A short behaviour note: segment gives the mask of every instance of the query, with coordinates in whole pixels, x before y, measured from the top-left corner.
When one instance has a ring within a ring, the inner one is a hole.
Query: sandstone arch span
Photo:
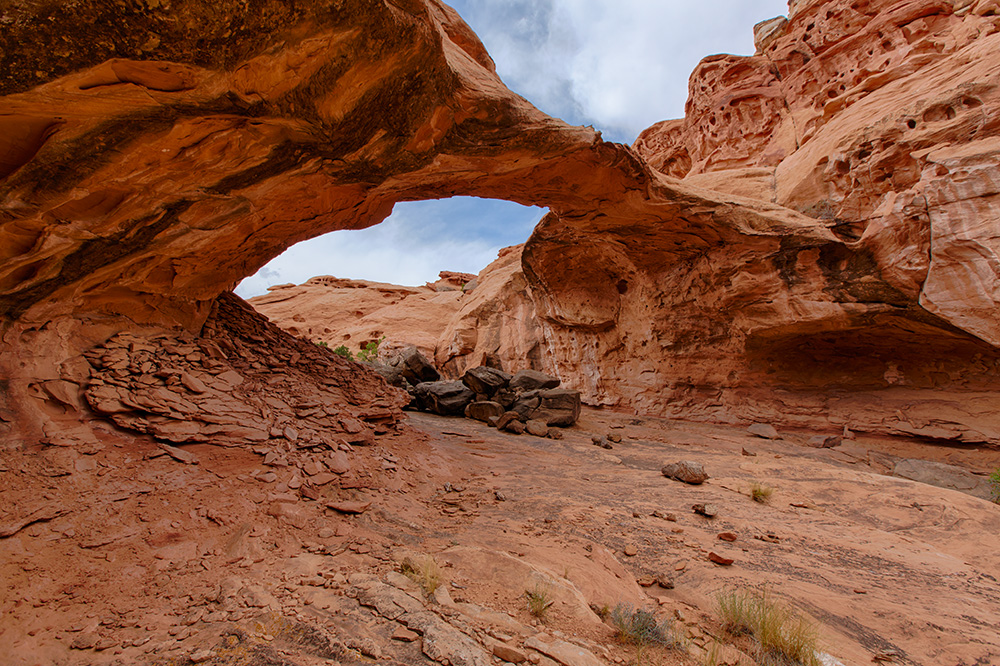
[[[905,338],[918,326],[933,340],[970,339],[969,335],[919,306],[919,297],[881,275],[886,259],[867,246],[848,243],[815,219],[776,204],[722,194],[680,182],[655,171],[629,147],[603,142],[594,129],[573,127],[543,114],[504,87],[480,41],[452,10],[435,0],[352,0],[178,2],[135,10],[84,0],[74,10],[94,27],[84,30],[63,11],[15,1],[10,10],[14,25],[0,45],[10,72],[2,82],[0,214],[0,313],[3,329],[6,420],[29,432],[39,421],[30,417],[47,381],[86,384],[79,353],[121,331],[200,330],[218,297],[293,243],[336,229],[362,228],[382,221],[396,201],[467,195],[500,198],[552,209],[525,247],[524,266],[553,350],[550,363],[562,373],[575,373],[590,399],[640,409],[737,420],[775,411],[756,407],[771,367],[755,375],[745,353],[750,343],[760,364],[786,340],[839,331],[865,331],[892,324]],[[997,439],[966,412],[951,419],[942,436]],[[895,403],[891,400],[862,419],[869,428]],[[829,405],[809,404],[800,420],[809,420]],[[992,362],[995,350],[986,343],[976,353]],[[736,390],[739,400],[719,399],[723,389]],[[46,35],[64,45],[44,49]]]

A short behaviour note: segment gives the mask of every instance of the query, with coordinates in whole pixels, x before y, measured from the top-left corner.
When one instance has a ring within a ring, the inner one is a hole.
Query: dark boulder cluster
[[[441,415],[460,416],[484,422],[505,431],[520,434],[526,432],[537,436],[559,438],[562,434],[552,428],[572,426],[579,417],[581,408],[581,395],[579,391],[559,387],[560,380],[535,370],[522,370],[512,374],[493,367],[482,366],[470,369],[458,380],[441,380],[438,372],[416,348],[411,347],[400,352],[388,361],[379,371],[392,383],[403,385],[404,379],[412,398],[409,408]]]

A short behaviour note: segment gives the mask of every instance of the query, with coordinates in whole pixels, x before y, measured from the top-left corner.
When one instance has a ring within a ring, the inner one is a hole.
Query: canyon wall
[[[740,234],[748,220],[805,235],[826,234],[795,212],[762,201],[735,205],[724,196],[693,190],[655,174],[627,147],[603,142],[593,129],[573,127],[543,114],[502,85],[482,44],[452,9],[434,0],[348,0],[335,6],[316,0],[295,3],[180,0],[148,7],[83,0],[69,7],[18,0],[5,5],[0,88],[0,180],[0,393],[3,397],[0,426],[10,447],[38,441],[56,422],[90,418],[50,394],[50,385],[79,398],[93,379],[83,353],[125,331],[149,337],[176,330],[198,334],[218,297],[292,244],[337,229],[357,229],[381,222],[397,201],[473,195],[547,206],[567,218],[590,219],[614,208],[616,216],[671,220],[677,210],[693,206],[717,211],[715,223]]]
[[[863,2],[795,2],[790,15],[757,26],[757,55],[707,57],[692,74],[685,118],[657,124],[641,134],[633,147],[654,169],[686,183],[792,208],[810,217],[812,239],[759,226],[737,239],[714,231],[715,210],[686,209],[684,215],[704,218],[705,230],[695,235],[662,224],[592,218],[584,222],[550,214],[527,243],[524,257],[552,355],[552,371],[570,376],[583,360],[582,380],[591,401],[646,412],[726,421],[769,420],[782,423],[996,442],[1000,435],[997,407],[1000,331],[997,318],[1000,235],[1000,65],[1000,18],[995,1],[872,0]],[[599,284],[599,299],[580,287]],[[567,261],[564,248],[573,244],[576,255]]]
[[[687,117],[648,129],[632,148],[603,142],[597,132],[548,117],[503,86],[485,49],[453,10],[435,0],[368,0],[280,2],[185,1],[139,9],[86,0],[69,9],[17,0],[4,9],[0,77],[0,427],[9,446],[33,442],[61,422],[90,417],[86,404],[69,405],[96,381],[83,353],[120,335],[198,334],[226,291],[292,244],[337,229],[359,229],[384,220],[396,202],[472,194],[551,208],[503,279],[513,291],[476,289],[437,348],[438,361],[456,372],[485,353],[529,360],[582,389],[590,402],[634,411],[736,422],[755,420],[996,442],[1000,330],[997,326],[996,188],[998,40],[995,2],[937,1],[795,2],[790,19],[758,28],[760,55],[708,57],[694,73]],[[504,312],[535,324],[504,333]]]

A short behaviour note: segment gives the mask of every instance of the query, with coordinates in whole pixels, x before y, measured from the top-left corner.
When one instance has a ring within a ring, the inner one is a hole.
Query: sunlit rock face
[[[764,33],[777,50],[751,59],[709,59],[698,70],[688,118],[643,136],[634,151],[542,114],[503,85],[479,40],[452,10],[434,0],[309,0],[247,4],[235,1],[150,3],[140,11],[95,0],[83,0],[69,9],[22,0],[5,5],[0,43],[0,305],[5,429],[31,439],[52,419],[87,416],[45,388],[55,381],[67,398],[92,382],[83,352],[125,331],[152,337],[167,329],[199,333],[219,296],[292,244],[333,230],[362,228],[382,221],[397,201],[468,195],[501,198],[552,209],[523,250],[524,315],[537,314],[528,344],[505,338],[537,356],[533,362],[580,386],[589,401],[641,411],[735,421],[759,418],[993,440],[995,337],[986,313],[994,311],[990,198],[996,161],[988,140],[995,135],[995,19],[982,1],[956,9],[951,3],[798,3],[788,25]],[[470,340],[469,323],[487,315],[469,311],[450,333],[458,346],[438,359],[459,369],[471,354],[497,352],[489,336]],[[855,42],[879,27],[900,61],[856,63]],[[718,97],[735,110],[747,99],[745,116],[711,119]],[[854,65],[856,82],[830,83]]]
[[[764,22],[756,31],[758,53],[752,57],[716,56],[705,59],[692,74],[685,118],[655,125],[641,134],[634,147],[654,168],[689,183],[776,203],[805,213],[835,234],[838,242],[752,254],[740,259],[744,246],[709,251],[686,277],[672,271],[655,282],[681,289],[663,297],[663,332],[654,335],[674,368],[660,379],[677,386],[673,394],[647,398],[669,411],[751,415],[810,423],[817,419],[881,430],[996,441],[998,433],[991,393],[997,386],[998,302],[1000,194],[1000,87],[1000,19],[995,1],[874,0],[863,2],[794,2],[789,19]],[[731,365],[685,361],[712,348],[733,350],[739,360]],[[754,395],[753,386],[789,391],[769,401]],[[678,364],[705,370],[679,383]],[[683,336],[701,329],[700,340],[688,343]],[[814,297],[821,290],[837,305]],[[820,287],[816,280],[831,280],[839,285]]]

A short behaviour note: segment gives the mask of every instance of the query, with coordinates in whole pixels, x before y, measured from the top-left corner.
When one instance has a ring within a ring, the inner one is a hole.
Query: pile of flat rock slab
[[[460,380],[443,380],[430,363],[414,348],[408,348],[388,362],[385,374],[395,375],[388,380],[405,379],[411,386],[407,387],[413,399],[408,408],[443,415],[460,416],[484,422],[499,429],[516,434],[528,433],[540,437],[562,438],[561,432],[554,429],[573,425],[579,417],[581,408],[581,395],[579,391],[561,388],[559,379],[535,370],[521,370],[513,374],[489,366],[481,366],[467,370]]]

